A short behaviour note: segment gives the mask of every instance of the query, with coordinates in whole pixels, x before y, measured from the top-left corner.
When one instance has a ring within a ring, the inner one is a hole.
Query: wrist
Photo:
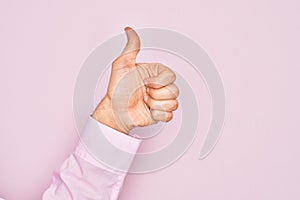
[[[124,113],[119,112],[113,109],[111,99],[110,101],[109,97],[105,96],[99,104],[93,113],[92,116],[94,119],[103,124],[112,128],[125,134],[128,134],[131,128],[132,130],[133,126],[128,123],[125,123],[123,119],[122,121],[122,115],[123,117]]]

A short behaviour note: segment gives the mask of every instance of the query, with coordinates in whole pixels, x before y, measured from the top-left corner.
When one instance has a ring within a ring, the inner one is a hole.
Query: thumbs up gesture
[[[106,95],[99,104],[92,115],[93,118],[106,125],[114,129],[122,132],[128,134],[131,129],[138,126],[146,126],[159,122],[157,121],[167,122],[171,120],[173,116],[172,111],[176,110],[178,106],[178,101],[175,99],[178,97],[179,91],[174,82],[176,78],[175,73],[167,67],[159,63],[136,63],[136,58],[140,49],[140,40],[138,35],[132,28],[126,27],[125,30],[127,38],[127,43],[121,55],[113,61],[110,79]]]

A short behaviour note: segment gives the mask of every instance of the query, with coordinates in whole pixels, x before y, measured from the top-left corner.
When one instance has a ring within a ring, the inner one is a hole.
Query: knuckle
[[[168,68],[168,78],[171,83],[173,83],[176,79],[176,75],[172,70]]]
[[[173,97],[176,98],[179,96],[179,91],[178,87],[174,84],[171,84],[168,90],[172,93]]]
[[[171,113],[167,113],[166,120],[166,122],[168,122],[172,120],[173,116],[174,115],[170,112]]]
[[[170,72],[171,70],[171,75],[170,75],[172,80],[175,81],[176,79],[176,75],[171,69]]]
[[[176,92],[174,92],[177,98],[179,95],[179,89],[174,83],[174,91]]]
[[[162,63],[156,62],[152,64],[154,64],[154,65],[158,66],[165,67]]]
[[[176,110],[178,107],[178,101],[176,100],[173,101],[172,110]]]

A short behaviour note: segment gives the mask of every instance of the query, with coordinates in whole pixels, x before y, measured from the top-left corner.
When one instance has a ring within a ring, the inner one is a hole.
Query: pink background
[[[227,101],[227,115],[222,137],[212,154],[204,160],[198,160],[200,147],[203,141],[203,136],[197,137],[190,149],[172,166],[154,173],[139,175],[130,175],[127,179],[120,200],[137,199],[147,200],[160,199],[207,199],[211,200],[228,199],[232,200],[249,199],[300,199],[300,144],[299,114],[300,110],[299,80],[300,12],[300,2],[295,0],[281,1],[252,0],[246,1],[231,0],[227,1],[137,1],[36,1],[0,1],[0,94],[0,197],[10,200],[20,199],[27,200],[40,199],[45,188],[50,184],[52,173],[72,151],[78,139],[74,126],[72,112],[72,97],[74,84],[81,65],[92,50],[107,39],[121,32],[123,27],[129,25],[137,28],[150,27],[159,27],[174,30],[184,34],[203,46],[216,64],[224,83]],[[203,116],[210,114],[203,111]]]

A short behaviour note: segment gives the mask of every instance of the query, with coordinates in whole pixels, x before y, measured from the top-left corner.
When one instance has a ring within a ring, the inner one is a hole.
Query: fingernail
[[[148,94],[150,90],[147,86],[146,91]]]

